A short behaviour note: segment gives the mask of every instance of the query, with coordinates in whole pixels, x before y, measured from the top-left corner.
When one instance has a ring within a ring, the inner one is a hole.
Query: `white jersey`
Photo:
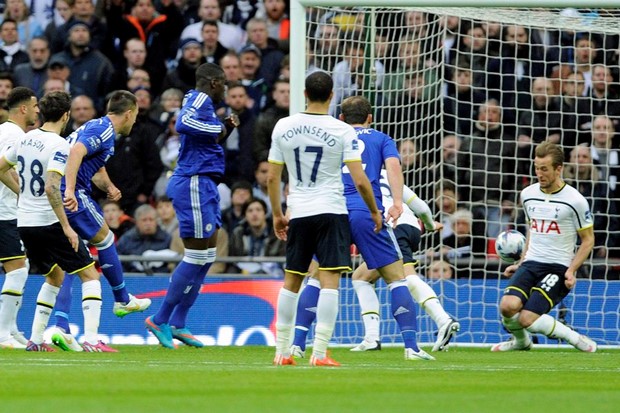
[[[18,203],[17,220],[18,227],[33,227],[50,225],[58,221],[45,192],[45,179],[48,172],[52,171],[64,175],[66,164],[71,146],[65,139],[54,133],[37,129],[29,132],[4,154],[10,164],[18,164],[18,169],[21,190]]]
[[[541,191],[540,184],[536,183],[525,188],[521,193],[521,200],[529,226],[529,245],[524,259],[544,263],[558,263],[568,267],[574,257],[577,238],[577,231],[593,226],[593,217],[586,199],[574,188],[569,185],[565,184],[563,188],[553,194],[547,194]]]
[[[17,216],[17,195],[2,183],[0,183],[0,220],[14,220]],[[25,132],[16,123],[9,121],[7,121],[0,125],[0,153],[4,153],[9,147],[14,146],[19,139],[25,135]]]
[[[344,188],[342,180],[342,162],[362,161],[356,132],[351,126],[328,115],[298,113],[278,121],[272,133],[272,142],[268,159],[271,163],[286,164],[289,176],[289,194],[287,198],[287,208],[290,209],[291,219],[327,213],[338,214],[347,214],[346,202],[343,194]]]
[[[430,231],[434,230],[434,223],[431,210],[425,202],[419,199],[416,193],[407,186],[403,186],[403,202],[405,206],[401,215],[397,221],[397,225],[406,224],[414,227],[421,231],[420,221],[418,217],[423,221],[425,229]],[[381,172],[380,186],[382,194],[382,203],[384,207],[384,214],[386,218],[389,209],[393,204],[393,200],[387,177],[387,173],[384,168]]]

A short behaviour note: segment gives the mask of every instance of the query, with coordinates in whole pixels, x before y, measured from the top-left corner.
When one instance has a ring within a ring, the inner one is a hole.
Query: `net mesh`
[[[506,281],[500,278],[505,265],[495,256],[495,239],[500,232],[511,228],[526,233],[525,221],[517,198],[520,190],[536,180],[532,170],[533,147],[546,139],[561,144],[565,152],[565,180],[579,190],[590,203],[595,219],[596,244],[592,259],[580,269],[579,277],[598,281],[587,282],[552,313],[607,344],[618,345],[618,287],[619,227],[616,201],[619,158],[617,130],[620,126],[620,101],[618,95],[619,9],[584,9],[366,8],[313,7],[307,9],[307,71],[326,70],[334,78],[334,99],[329,111],[336,117],[344,97],[361,94],[369,98],[374,108],[374,127],[391,135],[399,146],[406,184],[429,204],[446,229],[440,234],[425,234],[419,247],[420,273],[430,277],[444,260],[448,262],[453,277],[431,281],[446,307],[464,324],[460,339],[469,342],[490,342],[504,336],[496,306]],[[360,321],[353,290],[348,290],[344,299],[348,306],[341,314],[342,323]],[[341,341],[359,340],[359,324],[343,326]],[[384,330],[388,340],[398,340],[397,328],[386,312]],[[431,341],[435,327],[427,316],[420,317],[422,335]],[[387,294],[379,283],[383,301],[387,305]]]

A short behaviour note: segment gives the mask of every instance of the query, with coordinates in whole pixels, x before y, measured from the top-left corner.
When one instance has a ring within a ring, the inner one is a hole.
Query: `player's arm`
[[[202,106],[198,109],[190,108],[181,112],[181,116],[177,120],[175,126],[178,133],[191,135],[195,137],[203,139],[211,143],[217,143],[219,139],[227,133],[226,128],[222,122],[215,116],[212,105],[205,100]]]
[[[231,114],[224,119],[224,123],[225,127],[218,139],[218,143],[222,143],[231,135],[232,131],[240,125],[240,121],[237,114]]]
[[[346,164],[349,170],[352,179],[356,187],[362,198],[368,207],[375,225],[375,232],[379,232],[383,224],[383,217],[381,212],[377,207],[373,191],[370,183],[363,169],[361,160],[355,161],[347,161]],[[402,193],[401,195],[401,203],[402,201]]]
[[[280,239],[286,241],[288,228],[288,218],[283,213],[281,205],[280,189],[281,185],[281,177],[283,169],[283,164],[274,162],[270,160],[269,165],[268,182],[267,182],[269,198],[272,208],[272,215],[275,235]]]
[[[574,257],[565,274],[565,284],[567,288],[572,288],[576,281],[575,274],[585,261],[589,257],[594,246],[595,240],[593,226],[591,225],[588,227],[578,230],[578,234],[580,239],[580,245],[576,252]]]
[[[70,151],[65,169],[65,183],[64,204],[67,209],[71,211],[76,211],[78,206],[77,200],[75,196],[75,190],[78,170],[82,163],[84,157],[87,155],[88,151],[85,145],[80,142],[76,142],[72,147]]]
[[[7,186],[10,190],[19,195],[20,191],[19,179],[17,173],[14,168],[17,158],[15,150],[15,147],[9,147],[9,149],[3,153],[0,157],[0,182]]]
[[[0,182],[7,186],[10,190],[19,195],[20,192],[19,179],[17,174],[8,161],[4,158],[0,158]]]
[[[105,167],[101,167],[92,177],[92,182],[101,190],[107,194],[107,198],[113,201],[117,201],[121,199],[122,195],[120,190],[114,185],[108,175]]]
[[[74,250],[77,251],[79,239],[77,234],[73,230],[70,225],[64,209],[62,194],[61,195],[60,186],[62,175],[56,171],[48,171],[46,175],[45,192],[51,207],[59,221],[64,233]]]
[[[390,157],[384,160],[386,173],[392,196],[393,204],[388,211],[388,221],[395,225],[402,212],[403,206],[403,193],[404,179],[399,158],[394,157]]]
[[[403,201],[408,207],[422,222],[426,231],[434,231],[443,229],[443,224],[435,221],[434,222],[432,212],[426,202],[420,199],[415,192],[406,186],[403,186]]]

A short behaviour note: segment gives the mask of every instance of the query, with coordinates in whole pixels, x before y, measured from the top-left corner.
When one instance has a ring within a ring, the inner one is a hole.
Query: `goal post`
[[[446,233],[438,237],[422,236],[419,271],[436,291],[447,311],[460,320],[462,329],[456,340],[460,344],[486,345],[508,338],[500,322],[498,304],[507,280],[500,276],[505,266],[494,254],[494,239],[501,230],[513,228],[526,232],[517,196],[521,188],[535,181],[531,170],[533,145],[546,139],[557,141],[566,149],[565,179],[583,193],[591,204],[596,221],[596,253],[582,268],[576,289],[551,313],[579,331],[592,337],[602,346],[620,347],[620,200],[620,183],[614,180],[620,176],[620,149],[620,132],[620,75],[617,71],[620,48],[620,13],[615,0],[591,0],[584,10],[582,1],[518,0],[508,8],[497,8],[497,0],[388,0],[384,1],[292,0],[290,4],[291,22],[291,114],[304,110],[304,79],[310,70],[324,70],[334,76],[336,101],[329,110],[337,116],[339,102],[348,95],[361,94],[369,98],[375,111],[374,127],[390,134],[400,147],[406,181],[432,208],[437,220],[445,221]],[[362,326],[357,300],[348,277],[342,279],[342,306],[333,340],[348,346],[362,339]],[[389,313],[387,287],[380,281],[376,286],[382,302],[382,338],[384,343],[401,343],[397,327]],[[422,309],[418,314],[420,342],[433,342],[436,327]],[[442,245],[460,246],[461,238],[453,234],[460,219],[469,225],[470,241],[464,249],[443,250]],[[429,278],[439,273],[444,259],[453,273],[451,278]],[[595,141],[606,133],[613,147],[596,149]],[[581,155],[592,157],[586,168],[577,160]],[[607,131],[595,131],[597,122],[610,125]],[[554,340],[538,337],[540,344],[556,344]],[[429,259],[431,249],[438,257]]]

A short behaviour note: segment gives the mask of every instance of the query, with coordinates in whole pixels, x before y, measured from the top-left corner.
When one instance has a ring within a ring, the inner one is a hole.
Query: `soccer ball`
[[[520,259],[525,245],[525,237],[519,232],[515,230],[509,230],[501,233],[498,236],[495,244],[497,255],[505,262],[511,264]]]

